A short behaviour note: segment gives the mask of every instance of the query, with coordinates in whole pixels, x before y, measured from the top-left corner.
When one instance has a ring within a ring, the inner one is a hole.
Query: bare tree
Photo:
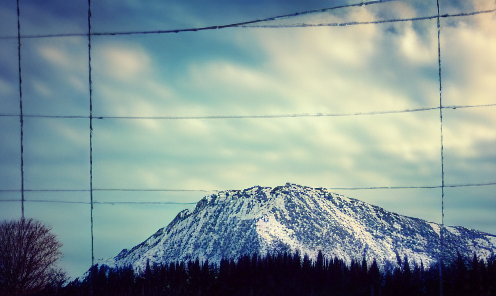
[[[19,220],[5,221],[0,224],[0,295],[24,295],[36,292],[42,290],[47,284],[59,284],[61,279],[66,278],[65,272],[55,266],[56,261],[63,256],[59,249],[62,245],[51,231],[51,227],[47,226],[36,220],[23,218]]]

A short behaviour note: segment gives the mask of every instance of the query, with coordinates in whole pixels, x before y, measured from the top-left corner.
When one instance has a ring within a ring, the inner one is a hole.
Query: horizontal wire
[[[213,190],[195,189],[93,189],[93,191],[115,191],[134,192],[138,192],[142,191],[151,192],[155,191],[158,192],[216,192],[219,190]]]
[[[218,190],[191,189],[121,189],[116,188],[104,189],[98,188],[96,189],[91,189],[94,191],[110,191],[133,192],[218,192]],[[24,192],[90,192],[90,189],[24,189]],[[20,192],[20,189],[11,189],[1,190],[0,188],[0,192]]]
[[[28,115],[24,114],[21,116],[25,117],[36,118],[53,118],[72,119],[89,119],[90,117],[91,116],[75,115],[74,116],[68,115]],[[0,114],[0,117],[19,117],[22,115],[16,114]],[[93,117],[94,119],[97,117]]]
[[[188,205],[192,204],[196,204],[198,202],[142,202],[103,202],[93,201],[93,204],[108,204],[112,205],[117,204],[133,204],[154,205],[161,205],[182,204]],[[91,203],[92,202],[74,201],[52,200],[24,200],[24,202],[46,203],[54,203],[75,204],[81,204],[90,205]],[[0,202],[21,202],[21,200],[13,199],[9,199],[11,200],[0,200]]]
[[[438,185],[436,186],[384,186],[362,187],[328,187],[325,189],[336,190],[365,190],[388,189],[434,189],[441,188],[443,185]],[[217,190],[195,189],[93,189],[93,191],[103,191],[140,192],[208,192],[221,192],[227,190]],[[89,192],[89,189],[25,189],[24,192]],[[496,185],[496,180],[495,182],[481,183],[454,184],[450,185],[444,185],[445,188],[476,187],[487,186],[491,186]],[[11,189],[5,190],[0,190],[0,192],[21,192],[21,190]],[[0,200],[1,202],[6,200]]]
[[[409,18],[380,20],[375,21],[357,22],[326,23],[314,24],[305,24],[307,23],[290,25],[251,25],[256,23],[272,21],[282,18],[286,18],[298,16],[305,14],[331,10],[333,9],[340,8],[373,4],[384,2],[390,2],[398,0],[386,0],[382,1],[376,1],[366,2],[362,4],[354,4],[346,6],[327,8],[306,12],[296,13],[289,15],[275,17],[259,20],[250,21],[225,25],[193,28],[165,30],[145,31],[113,32],[94,32],[88,35],[97,36],[135,35],[142,34],[166,34],[171,33],[194,32],[209,30],[229,28],[285,28],[308,27],[342,27],[358,25],[379,24],[401,22],[418,21],[436,19],[438,15],[433,15],[429,16]],[[39,38],[62,37],[78,37],[87,36],[88,34],[80,33],[70,33],[66,34],[29,35],[20,36],[22,38]],[[495,12],[496,8],[489,10],[485,10],[452,14],[445,14],[438,17],[445,18],[471,16]],[[2,36],[0,39],[13,39],[18,37],[12,36]]]
[[[380,187],[376,186],[374,187],[337,187],[325,188],[331,190],[386,190],[409,189],[438,189],[444,187],[442,186],[382,186]],[[110,205],[118,205],[122,204],[137,205],[169,205],[173,204],[182,205],[192,205],[198,202],[158,202],[136,201],[119,201],[105,202],[93,201],[93,204]],[[93,189],[99,191],[125,191],[154,192],[162,191],[173,192],[183,192],[187,191],[206,192],[222,192],[219,190],[204,190],[182,189]],[[55,200],[26,200],[25,198],[24,202],[47,203],[78,204],[90,205],[90,202]],[[476,183],[464,184],[444,185],[445,188],[476,187],[496,185],[496,182],[491,182],[487,183]],[[51,189],[35,190],[29,189],[31,190],[23,190],[30,192],[87,192],[90,190],[78,190],[56,189]],[[10,199],[6,200],[0,200],[0,202],[20,202],[23,200],[17,199]],[[0,190],[0,192],[21,192],[21,190]]]
[[[197,202],[101,202],[95,201],[92,203],[97,204],[108,204],[112,205],[117,204],[133,204],[152,205],[162,205],[181,204],[190,205],[197,204]]]
[[[328,188],[326,189],[335,190],[364,190],[387,189],[438,189],[443,187],[446,188],[451,188],[470,187],[491,186],[496,185],[496,182],[490,182],[488,183],[481,183],[461,184],[447,185],[441,186],[443,185],[433,186],[393,186],[387,187],[389,186],[379,187],[354,187]]]
[[[164,120],[180,120],[203,119],[260,119],[283,118],[314,117],[336,117],[355,116],[376,115],[391,114],[404,113],[428,111],[433,110],[437,110],[441,108],[446,109],[480,108],[481,107],[495,107],[496,103],[492,104],[474,105],[455,105],[439,107],[430,107],[399,110],[379,111],[348,113],[317,113],[313,114],[305,113],[270,115],[230,115],[208,116],[105,116],[91,117],[94,119],[141,119]],[[48,115],[25,115],[24,113],[23,118],[50,118],[73,119],[89,119],[91,116],[70,116]],[[0,117],[18,117],[21,115],[9,114],[0,114]]]
[[[446,109],[456,109],[461,108],[459,109],[465,108],[469,108],[486,107],[492,107],[496,106],[496,102],[495,104],[490,104],[472,105],[458,105],[444,106],[441,108]],[[438,106],[437,108],[439,108]]]
[[[386,186],[378,186],[376,187],[337,187],[327,188],[325,189],[334,190],[367,190],[386,189],[434,189],[443,187],[441,186],[394,186],[390,187]],[[446,187],[448,186],[443,186]]]
[[[311,27],[342,27],[358,25],[378,24],[391,23],[401,22],[418,21],[424,20],[437,19],[438,15],[431,15],[433,16],[416,17],[412,18],[392,19],[372,21],[368,21],[360,22],[356,21],[352,22],[345,22],[325,23],[313,24],[303,23],[299,24],[279,25],[257,25],[259,26],[251,25],[244,25],[240,27],[247,28],[288,28]],[[441,18],[448,18],[455,17],[470,16],[487,13],[496,12],[496,9],[490,9],[492,10],[475,11],[456,14],[446,14],[439,16]]]
[[[305,11],[261,19],[222,25],[202,27],[179,29],[163,30],[141,31],[113,32],[96,32],[90,33],[90,35],[97,36],[133,35],[140,34],[164,34],[171,33],[194,32],[200,31],[220,29],[240,27],[246,26],[250,24],[273,21],[280,19],[295,17],[309,14],[325,12],[338,9],[364,6],[389,2],[393,2],[398,0],[377,0],[373,1],[363,2],[358,3],[324,8]],[[88,36],[88,33],[68,33],[66,34],[57,34],[35,35],[26,35],[20,37],[22,38],[39,38],[62,37],[75,37]],[[18,38],[18,36],[2,36],[0,39],[9,39]]]

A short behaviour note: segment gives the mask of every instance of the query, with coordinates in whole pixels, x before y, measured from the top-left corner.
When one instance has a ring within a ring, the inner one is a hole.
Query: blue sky
[[[93,117],[183,117],[179,119],[93,119],[93,189],[181,189],[206,191],[93,191],[96,202],[170,202],[176,204],[96,204],[94,210],[94,236],[95,258],[108,258],[145,240],[158,229],[168,224],[181,209],[194,207],[194,203],[213,190],[242,189],[256,185],[277,186],[289,182],[313,187],[440,186],[441,182],[440,127],[439,109],[417,112],[352,116],[313,116],[258,118],[253,116],[304,114],[348,114],[439,107],[437,19],[417,21],[340,27],[236,28],[167,34],[96,36],[91,37]],[[337,1],[101,1],[92,2],[92,32],[115,32],[181,29],[228,24],[359,2]],[[89,117],[88,36],[21,39],[22,97],[24,115],[69,116]],[[496,16],[495,12],[472,16],[441,19],[442,105],[458,106],[496,104]],[[24,183],[27,190],[90,190],[89,118],[24,117]],[[496,115],[493,107],[443,109],[444,177],[447,185],[496,182]],[[1,38],[0,45],[0,219],[20,218],[21,202],[21,192],[20,120],[19,96],[18,38]],[[64,245],[62,264],[73,277],[81,275],[91,264],[89,191],[29,191],[25,193],[25,215],[49,223]],[[21,35],[88,33],[87,1],[20,1]],[[283,26],[420,17],[437,14],[436,1],[414,0],[389,2],[327,11],[257,24]],[[445,223],[496,233],[494,186],[445,188]],[[334,190],[339,193],[403,214],[441,223],[441,189]],[[440,1],[440,14],[453,14],[496,8],[493,0]],[[0,37],[17,36],[16,0],[0,0]],[[49,200],[81,203],[38,202]],[[224,118],[232,115],[250,118]]]

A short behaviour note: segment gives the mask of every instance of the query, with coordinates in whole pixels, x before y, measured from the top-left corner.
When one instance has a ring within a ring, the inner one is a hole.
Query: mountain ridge
[[[355,259],[366,258],[369,263],[376,259],[381,267],[395,266],[398,258],[406,256],[417,264],[423,263],[426,268],[437,261],[440,251],[440,225],[417,218],[400,215],[362,201],[331,192],[324,188],[314,188],[288,183],[284,186],[270,187],[255,186],[242,190],[227,190],[206,196],[199,201],[193,211],[183,210],[165,227],[161,228],[146,240],[130,250],[124,249],[117,256],[98,262],[113,267],[122,267],[131,265],[137,272],[143,271],[147,263],[154,264],[167,264],[171,262],[198,259],[202,261],[218,262],[223,258],[236,258],[241,255],[254,253],[299,252],[315,258],[319,250],[328,258],[338,257],[348,263]],[[476,253],[479,258],[488,258],[496,254],[496,236],[458,226],[445,226],[444,237],[443,260],[451,260],[459,253],[469,257]]]

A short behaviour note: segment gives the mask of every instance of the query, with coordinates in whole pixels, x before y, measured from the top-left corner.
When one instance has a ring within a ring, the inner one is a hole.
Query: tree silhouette
[[[43,289],[48,285],[60,286],[66,281],[67,277],[62,269],[56,268],[55,263],[63,256],[59,249],[62,245],[51,231],[51,228],[36,220],[23,218],[19,220],[4,221],[0,225],[0,295],[22,295],[34,293]]]
[[[373,295],[377,296],[416,295],[439,295],[439,264],[433,263],[425,270],[422,261],[419,266],[414,260],[409,261],[407,256],[400,258],[401,266],[397,266],[393,269],[381,270],[375,258],[370,265],[364,257],[361,261],[352,259],[350,266],[337,257],[327,260],[321,253],[315,260],[305,254],[302,259],[299,254],[285,253],[242,255],[236,259],[222,259],[219,265],[215,263],[202,262],[198,259],[161,265],[147,263],[145,270],[140,274],[134,274],[132,267],[123,268],[93,267],[86,280],[72,282],[59,293],[42,293],[33,296],[90,296],[89,282],[94,281],[93,296],[129,296],[200,295],[204,296],[231,295],[235,296],[278,295],[290,296],[309,295],[344,296]],[[459,257],[442,268],[445,282],[444,295],[495,295],[496,261],[495,256],[483,261],[474,256],[471,266],[469,258]]]
[[[380,270],[377,263],[376,259],[374,258],[372,263],[369,269],[368,274],[371,287],[371,295],[378,295],[380,294],[381,276]]]

